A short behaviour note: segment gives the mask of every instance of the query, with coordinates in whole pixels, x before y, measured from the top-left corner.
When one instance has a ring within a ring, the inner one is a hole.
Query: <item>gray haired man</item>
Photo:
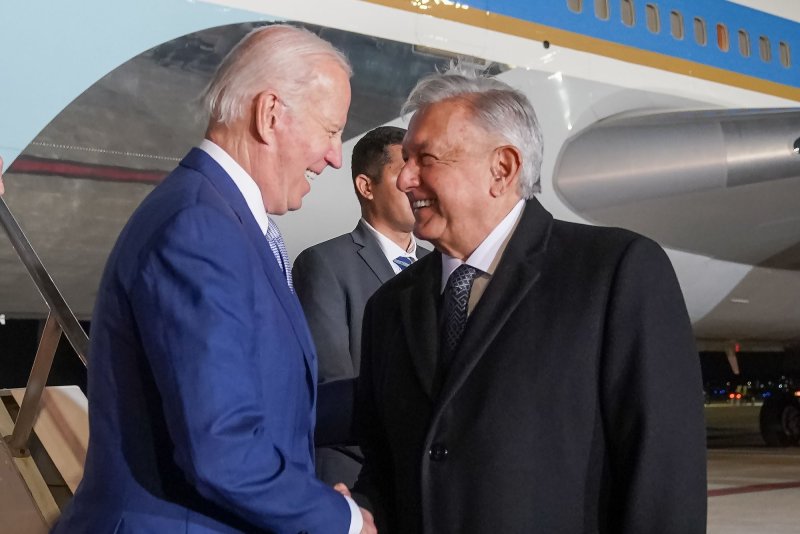
[[[542,137],[534,111],[524,95],[500,81],[456,69],[421,80],[407,100],[406,111],[414,112],[403,145],[404,164],[397,186],[407,194],[415,215],[415,235],[434,244],[436,250],[385,284],[368,303],[364,316],[361,373],[358,384],[357,421],[365,463],[356,488],[373,510],[382,532],[440,534],[546,533],[699,534],[705,531],[705,448],[699,363],[683,298],[668,258],[656,243],[632,232],[556,221],[534,198],[542,157]]]

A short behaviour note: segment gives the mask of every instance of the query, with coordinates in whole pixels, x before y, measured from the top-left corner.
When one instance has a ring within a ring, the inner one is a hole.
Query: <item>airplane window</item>
[[[609,20],[609,9],[608,0],[595,0],[594,3],[595,10],[595,14],[598,19],[605,20]]]
[[[633,0],[621,0],[621,12],[622,22],[627,26],[631,27],[635,25],[635,16],[634,11]]]
[[[649,3],[646,6],[646,23],[648,28],[652,33],[656,34],[660,33],[660,24],[658,7],[655,4]]]
[[[583,5],[583,1],[581,0],[567,0],[567,4],[569,9],[572,11],[576,13],[581,13],[582,11]]]
[[[765,36],[759,36],[759,48],[760,58],[765,62],[771,62],[771,52],[770,43],[769,39]]]
[[[780,58],[782,66],[788,69],[791,65],[790,49],[788,44],[782,41],[779,44],[780,54]]]
[[[729,39],[727,27],[724,24],[720,23],[716,25],[717,35],[717,42],[718,46],[721,51],[725,52],[729,51],[730,46],[729,43]]]
[[[683,40],[684,34],[683,18],[681,13],[674,10],[670,12],[670,30],[671,34],[675,39],[679,40]]]
[[[694,17],[694,34],[696,43],[704,47],[707,43],[706,25],[704,20],[699,17]]]
[[[740,54],[744,57],[750,57],[751,53],[749,35],[746,30],[740,29],[738,32],[739,50]]]

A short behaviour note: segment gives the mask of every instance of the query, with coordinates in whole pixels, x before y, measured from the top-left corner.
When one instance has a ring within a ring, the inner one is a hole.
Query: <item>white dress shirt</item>
[[[260,190],[251,176],[223,149],[208,139],[204,139],[198,147],[214,159],[231,178],[241,193],[260,228],[265,237],[269,226],[269,220]],[[350,509],[351,517],[348,534],[359,534],[363,526],[363,520],[358,505],[350,497],[344,497]]]
[[[417,244],[412,235],[408,250],[405,250],[390,239],[377,230],[362,217],[361,220],[377,240],[380,248],[395,273],[398,274],[402,270],[400,266],[396,264],[393,260],[399,256],[404,256],[412,258],[415,262],[418,259],[416,255]]]
[[[479,271],[478,277],[486,280],[484,284],[488,283],[494,273],[498,253],[506,242],[520,218],[525,205],[525,200],[521,199],[489,234],[468,258],[463,262],[446,254],[442,253],[442,267],[441,292],[444,292],[449,277],[459,266],[465,263],[475,268]],[[483,292],[473,297],[472,291],[467,312],[470,314]],[[474,281],[478,283],[478,278]]]

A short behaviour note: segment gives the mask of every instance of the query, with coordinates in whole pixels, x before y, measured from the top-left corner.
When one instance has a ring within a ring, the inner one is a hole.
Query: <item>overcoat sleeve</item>
[[[610,460],[608,516],[609,532],[620,534],[639,534],[643,532],[656,532],[664,534],[700,534],[706,532],[706,468],[703,399],[699,360],[689,319],[677,280],[668,258],[659,245],[645,238],[638,238],[629,244],[616,270],[611,291],[601,359],[601,405]]]
[[[360,373],[356,381],[355,432],[364,457],[364,462],[354,489],[354,498],[359,504],[373,513],[379,533],[391,533],[389,526],[397,523],[393,517],[395,499],[393,490],[395,477],[391,457],[391,450],[383,429],[376,401],[376,391],[382,380],[382,367],[380,355],[375,352],[376,336],[380,336],[380,313],[376,311],[375,296],[367,302],[362,329],[362,353]]]

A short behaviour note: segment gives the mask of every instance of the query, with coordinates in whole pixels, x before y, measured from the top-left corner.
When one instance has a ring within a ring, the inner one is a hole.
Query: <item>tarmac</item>
[[[758,405],[718,405],[705,408],[708,431],[708,534],[796,534],[800,532],[800,447],[780,448],[769,448],[764,445],[758,430]]]

